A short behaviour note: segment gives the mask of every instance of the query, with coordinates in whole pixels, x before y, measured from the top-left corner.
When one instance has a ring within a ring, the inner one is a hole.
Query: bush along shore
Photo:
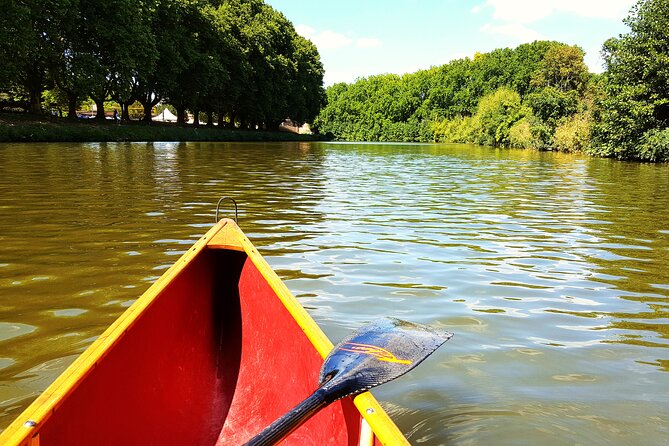
[[[299,134],[282,131],[247,130],[192,125],[180,126],[169,123],[154,123],[132,122],[119,125],[111,121],[82,120],[74,121],[64,118],[47,118],[39,116],[8,114],[0,114],[0,142],[115,142],[138,141],[233,141],[237,142],[254,141],[320,141],[326,139],[320,135]]]

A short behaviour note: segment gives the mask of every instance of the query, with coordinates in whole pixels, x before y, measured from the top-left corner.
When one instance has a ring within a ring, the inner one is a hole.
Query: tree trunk
[[[177,125],[184,126],[186,123],[186,117],[185,119],[186,112],[185,107],[181,106],[175,106],[177,113]]]
[[[200,125],[199,118],[199,110],[194,110],[193,113],[193,118],[194,120],[193,125],[196,127]]]
[[[147,102],[142,102],[144,115],[142,119],[143,122],[148,123],[152,122],[152,109],[155,104],[154,105],[152,100]]]
[[[130,100],[132,101],[128,101],[121,103],[122,108],[122,112],[121,119],[124,122],[129,122],[130,120],[129,111],[129,107],[133,102],[134,104],[134,100]]]
[[[213,127],[214,125],[213,111],[209,110],[207,112],[207,126],[209,127]]]
[[[78,100],[78,96],[77,94],[67,93],[68,99],[68,119],[72,120],[76,120],[77,118],[77,113],[76,115]]]
[[[29,93],[29,112],[32,114],[41,114],[42,111],[41,106],[41,89],[35,90],[31,89]]]
[[[94,101],[96,105],[97,110],[96,113],[96,120],[103,121],[107,118],[105,116],[104,103],[104,99],[100,100],[99,98],[92,98]]]
[[[224,118],[224,113],[220,110],[219,109],[218,116],[218,126],[219,128],[223,128],[227,126],[226,125]]]
[[[44,79],[44,73],[37,67],[29,67],[26,72],[25,85],[29,93],[29,97],[28,112],[34,114],[42,114],[41,104]]]

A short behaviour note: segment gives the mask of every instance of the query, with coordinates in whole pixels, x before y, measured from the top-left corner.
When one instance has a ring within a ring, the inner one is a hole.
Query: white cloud
[[[532,24],[558,14],[595,19],[607,19],[620,21],[625,17],[636,0],[484,0],[486,1],[470,11],[474,13],[478,13],[484,10],[491,13],[492,22],[481,27],[480,31],[492,35],[509,37],[520,43],[525,43],[545,39],[538,31],[534,30]],[[597,56],[591,55],[589,64],[598,65]]]
[[[296,32],[300,35],[312,41],[317,46],[319,50],[334,49],[338,49],[348,46],[350,46],[354,40],[344,35],[330,30],[326,30],[318,32],[313,28],[307,25],[301,24],[294,27]]]
[[[626,16],[629,10],[636,1],[632,0],[486,0],[485,5],[493,9],[493,19],[516,23],[532,23],[557,13],[567,13],[582,17],[620,20]],[[471,12],[478,12],[481,8],[475,7],[476,11]]]
[[[359,48],[375,48],[382,45],[382,41],[378,39],[367,37],[353,38],[331,30],[318,31],[307,25],[302,24],[295,26],[296,33],[312,41],[320,51],[325,50],[334,50],[352,46]]]
[[[317,34],[312,38],[313,43],[321,50],[332,49],[338,49],[350,46],[354,40],[342,34],[329,30],[324,30]]]
[[[315,29],[307,25],[301,24],[295,26],[295,29],[297,33],[303,37],[308,38],[309,38],[315,34]]]
[[[382,43],[379,39],[373,38],[358,38],[356,41],[356,46],[359,48],[374,48],[378,47],[382,45]]]
[[[510,37],[516,40],[520,43],[525,43],[543,39],[542,35],[536,31],[531,29],[520,23],[508,23],[497,25],[487,24],[481,27],[481,31],[489,34]]]

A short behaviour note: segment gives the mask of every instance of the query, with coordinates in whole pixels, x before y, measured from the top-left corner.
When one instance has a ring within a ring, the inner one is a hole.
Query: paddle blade
[[[423,325],[392,318],[384,318],[363,326],[337,344],[326,358],[321,369],[319,384],[327,393],[329,402],[348,396],[358,394],[396,378],[414,368],[445,342],[452,337],[452,333],[447,332]]]

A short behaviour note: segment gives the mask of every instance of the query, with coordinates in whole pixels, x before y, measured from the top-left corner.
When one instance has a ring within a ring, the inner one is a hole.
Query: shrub
[[[529,94],[525,99],[525,104],[531,108],[534,115],[550,126],[555,128],[560,120],[565,117],[570,116],[577,112],[578,108],[578,94],[575,90],[564,92],[552,87],[544,87],[541,91]]]
[[[551,150],[553,146],[554,128],[541,120],[531,115],[529,119],[532,134],[535,141],[535,148],[542,150]]]
[[[512,125],[509,131],[509,138],[511,147],[520,148],[538,148],[538,140],[533,134],[529,119],[524,117]]]
[[[565,152],[582,152],[590,148],[592,123],[591,115],[587,113],[579,113],[564,120],[556,129],[553,141],[553,145],[557,150]]]
[[[452,119],[448,119],[438,122],[433,122],[431,128],[435,142],[471,143],[476,141],[476,129],[474,119],[471,117],[458,116]]]
[[[474,118],[475,125],[479,130],[478,142],[485,145],[500,146],[508,147],[510,143],[509,132],[512,125],[526,114],[525,110],[521,105],[520,95],[516,92],[506,87],[501,87],[493,93],[483,97],[478,105],[476,114]]]
[[[663,129],[654,129],[647,132],[643,136],[642,141],[639,147],[639,151],[638,155],[640,159],[655,162],[669,162],[669,128],[665,128]]]

